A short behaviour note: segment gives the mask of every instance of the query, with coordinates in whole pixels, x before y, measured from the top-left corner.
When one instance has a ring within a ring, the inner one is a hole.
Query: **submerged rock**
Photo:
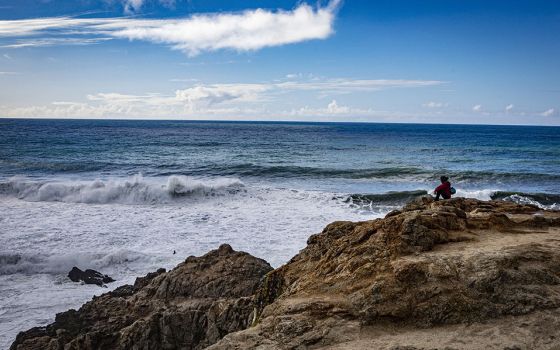
[[[201,257],[191,257],[170,272],[159,271],[137,280],[134,286],[124,286],[94,299],[80,309],[58,314],[53,324],[20,333],[11,349],[224,349],[294,349],[317,348],[340,349],[545,349],[560,348],[560,212],[542,211],[536,207],[496,201],[488,202],[459,198],[434,202],[429,198],[421,198],[384,218],[363,222],[336,222],[309,238],[307,247],[283,266],[273,271],[263,260],[235,251],[226,245]]]
[[[94,284],[99,286],[103,286],[104,284],[116,281],[112,278],[97,271],[91,269],[87,269],[84,271],[74,266],[71,271],[68,273],[68,277],[74,282],[78,282],[82,281],[86,284]]]

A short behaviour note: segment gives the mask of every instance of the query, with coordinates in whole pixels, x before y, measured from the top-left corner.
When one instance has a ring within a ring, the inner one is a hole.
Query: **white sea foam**
[[[231,178],[197,179],[191,177],[174,175],[163,180],[154,178],[147,179],[140,175],[137,175],[127,179],[111,179],[103,181],[98,179],[93,181],[35,181],[19,177],[10,178],[7,182],[0,183],[0,193],[14,196],[20,199],[31,201],[41,201],[79,203],[89,203],[104,204],[108,203],[145,204],[166,203],[179,198],[196,198],[210,196],[233,194],[243,189],[244,185],[239,179]]]
[[[456,189],[457,191],[454,197],[458,197],[473,198],[481,200],[490,200],[492,196],[493,195],[500,190],[494,189],[488,189],[472,190],[468,190],[457,188]]]
[[[502,200],[511,201],[520,204],[527,204],[536,206],[542,209],[553,210],[560,210],[560,203],[555,203],[548,205],[543,204],[537,201],[522,195],[517,194],[513,194],[511,195],[506,197]]]

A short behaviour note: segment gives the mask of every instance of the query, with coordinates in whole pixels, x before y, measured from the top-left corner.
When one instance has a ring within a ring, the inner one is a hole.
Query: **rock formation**
[[[200,258],[191,258],[168,273],[162,273],[134,286],[124,286],[91,301],[78,310],[59,314],[53,324],[19,334],[11,349],[65,348],[70,349],[200,349],[295,349],[316,348],[339,349],[560,349],[560,212],[542,211],[536,207],[500,201],[487,202],[460,198],[435,202],[428,198],[422,198],[380,219],[363,222],[336,222],[329,225],[320,233],[309,238],[307,247],[283,266],[272,271],[265,262],[225,246]]]
[[[68,273],[68,277],[74,282],[78,282],[82,281],[86,284],[94,284],[100,286],[104,286],[104,284],[114,282],[114,279],[97,271],[91,269],[87,269],[84,271],[74,266],[71,271]]]
[[[201,349],[219,340],[226,334],[244,329],[251,324],[253,317],[252,296],[263,276],[272,269],[269,264],[246,253],[236,252],[228,245],[223,245],[201,257],[190,257],[168,273],[163,269],[136,280],[134,285],[125,285],[93,299],[78,310],[70,310],[56,315],[55,322],[45,327],[37,327],[18,335],[10,349]]]

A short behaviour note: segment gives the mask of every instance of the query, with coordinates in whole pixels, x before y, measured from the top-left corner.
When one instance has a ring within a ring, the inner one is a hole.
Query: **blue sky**
[[[560,125],[560,1],[388,1],[366,0],[326,1],[106,0],[0,0],[0,117],[170,119],[347,121],[509,124]]]

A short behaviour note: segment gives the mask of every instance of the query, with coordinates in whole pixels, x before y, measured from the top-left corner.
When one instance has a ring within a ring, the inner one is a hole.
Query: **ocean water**
[[[0,348],[8,348],[18,331],[52,322],[56,312],[78,307],[94,295],[103,293],[160,267],[171,268],[190,255],[200,255],[225,243],[263,258],[276,267],[284,263],[306,245],[307,238],[334,220],[364,220],[379,217],[410,199],[432,190],[442,174],[448,175],[459,196],[532,203],[543,208],[560,209],[560,127],[546,127],[385,124],[318,123],[34,120],[0,119]],[[74,283],[65,276],[73,266],[96,269],[117,279],[108,289]]]

